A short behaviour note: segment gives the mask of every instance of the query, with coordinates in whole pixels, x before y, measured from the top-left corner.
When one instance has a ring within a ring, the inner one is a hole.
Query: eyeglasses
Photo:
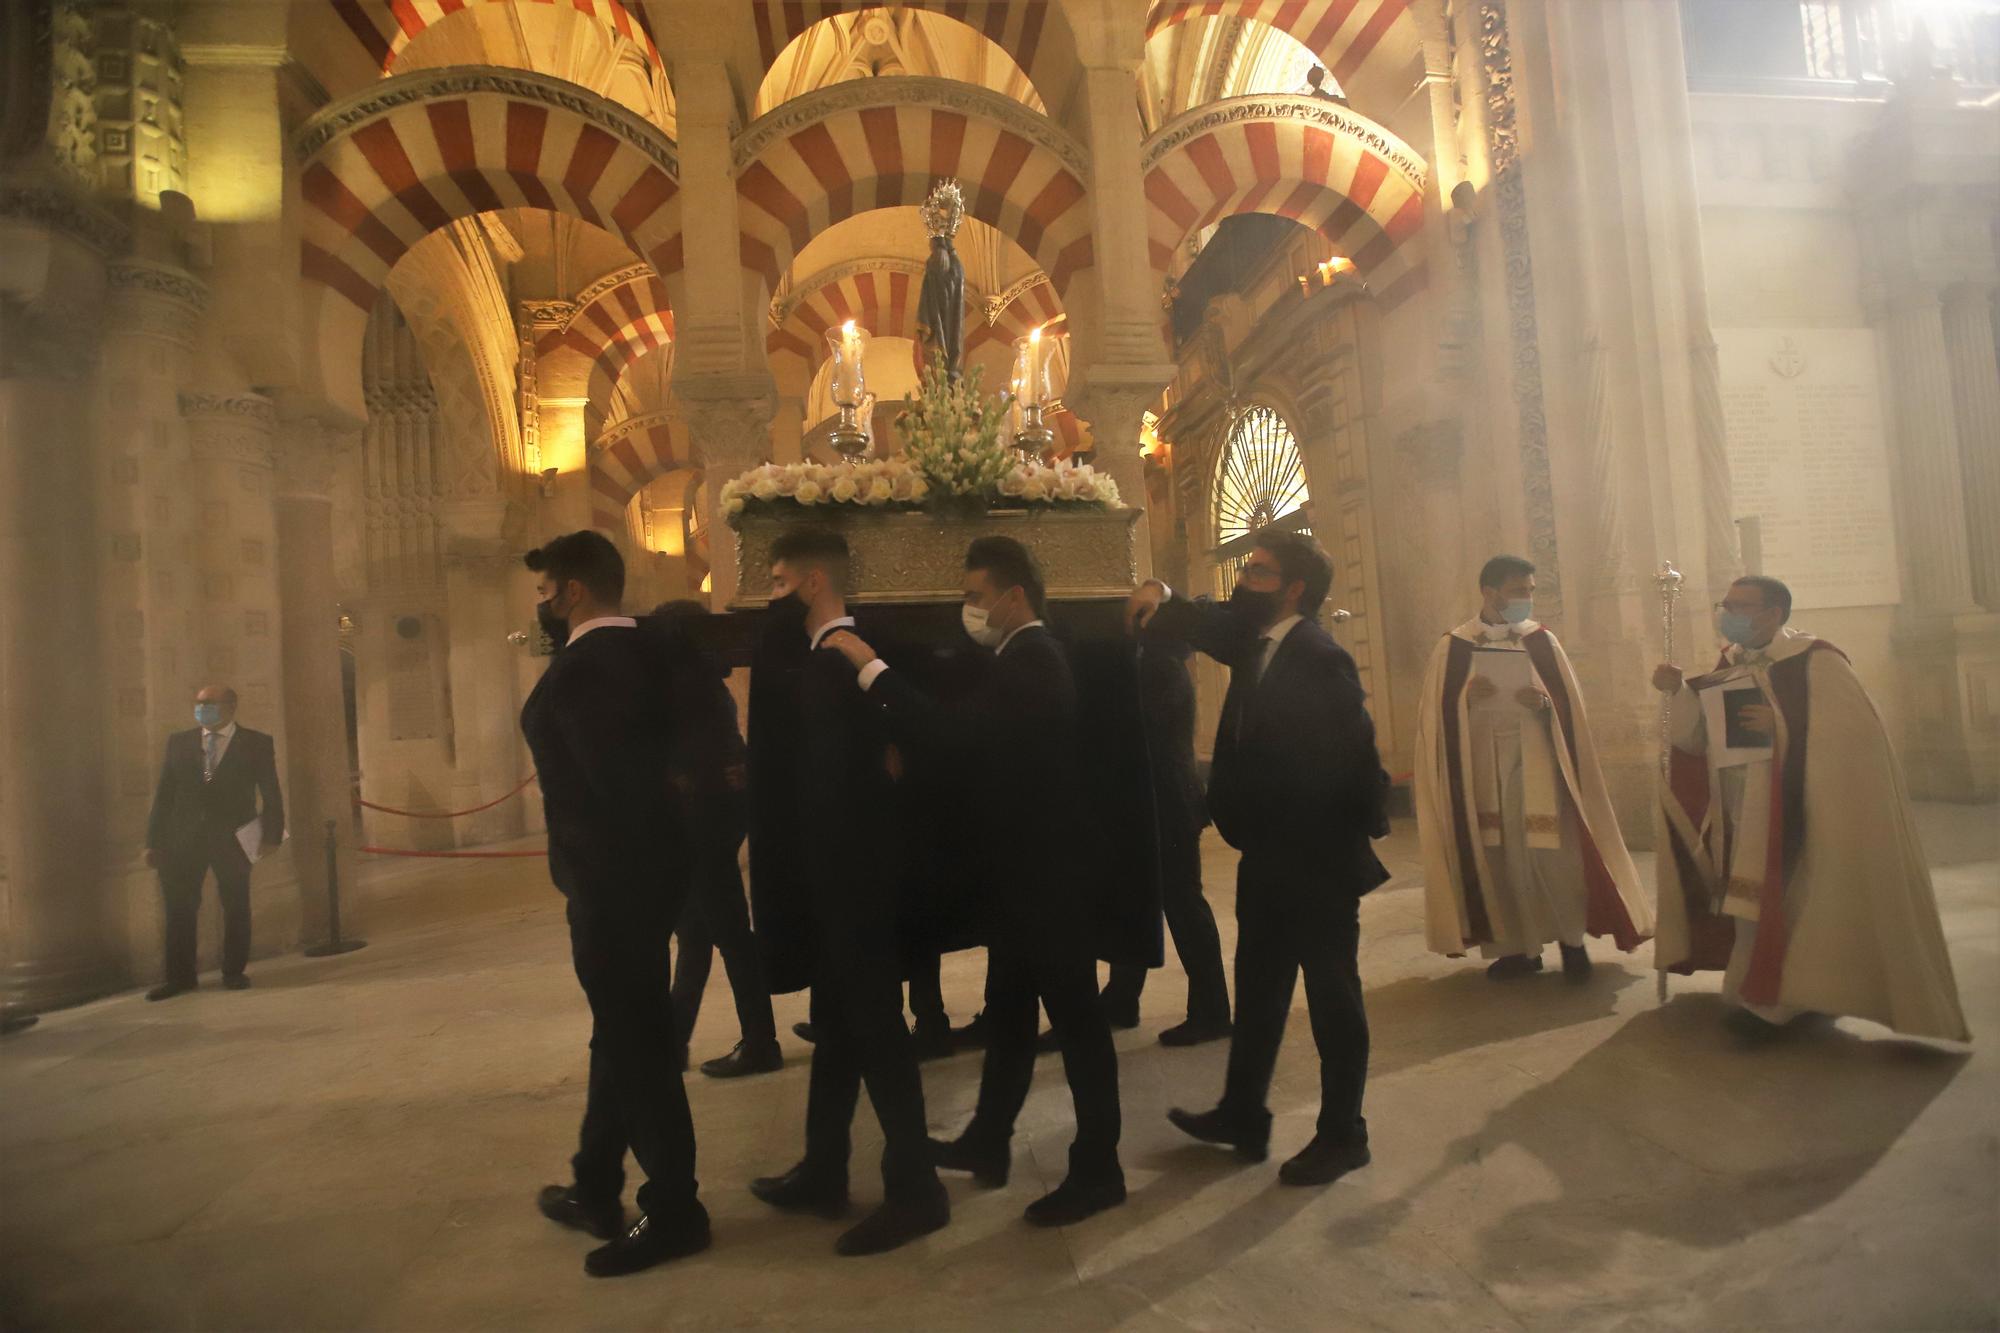
[[[1729,613],[1733,611],[1742,614],[1753,615],[1767,609],[1762,605],[1738,607],[1732,607],[1726,602],[1716,602],[1711,605],[1712,611],[1719,613]]]

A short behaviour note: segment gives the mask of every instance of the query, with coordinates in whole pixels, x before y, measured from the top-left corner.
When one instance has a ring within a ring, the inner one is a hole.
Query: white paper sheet
[[[260,859],[263,847],[263,839],[261,819],[253,819],[236,830],[235,836],[247,859],[254,864]]]
[[[1533,684],[1530,658],[1525,650],[1478,647],[1474,650],[1471,669],[1473,675],[1489,680],[1494,685],[1494,692],[1483,701],[1475,700],[1472,705],[1472,712],[1516,715],[1523,709],[1517,698],[1520,691]]]

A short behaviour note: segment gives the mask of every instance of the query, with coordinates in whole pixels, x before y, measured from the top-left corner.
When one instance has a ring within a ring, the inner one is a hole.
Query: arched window
[[[1286,421],[1271,407],[1255,405],[1236,415],[1218,458],[1213,495],[1213,518],[1216,596],[1228,597],[1257,532],[1273,527],[1311,533],[1306,473],[1296,440]]]

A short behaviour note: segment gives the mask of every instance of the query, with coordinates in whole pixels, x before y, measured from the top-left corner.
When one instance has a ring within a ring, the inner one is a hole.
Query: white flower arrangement
[[[1089,465],[1079,465],[1068,459],[1062,459],[1051,465],[1033,461],[1016,464],[998,482],[998,493],[1005,500],[1017,501],[1023,504],[1091,504],[1114,506],[1120,502],[1120,495],[1115,482],[1110,476],[1097,472]]]
[[[717,497],[725,519],[735,525],[746,512],[794,507],[810,508],[850,506],[881,509],[909,509],[922,504],[931,492],[924,474],[907,458],[899,456],[882,459],[865,459],[824,464],[809,461],[789,464],[766,463],[724,483]]]
[[[1052,464],[1019,460],[1002,437],[1002,426],[1012,402],[1005,393],[989,398],[979,394],[979,369],[955,381],[935,367],[926,370],[919,398],[908,399],[898,420],[906,453],[885,458],[822,463],[764,464],[724,483],[717,497],[725,520],[737,527],[745,514],[846,508],[901,510],[940,504],[969,508],[1088,505],[1113,507],[1121,502],[1118,489],[1111,477],[1065,459]]]

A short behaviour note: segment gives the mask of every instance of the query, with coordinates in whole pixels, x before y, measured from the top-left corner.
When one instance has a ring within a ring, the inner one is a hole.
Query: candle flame
[[[1031,343],[1039,343],[1042,336],[1042,327],[1038,325],[1031,330],[1029,336]]]
[[[844,337],[851,338],[856,334],[856,320],[850,319],[843,323],[842,329]]]

